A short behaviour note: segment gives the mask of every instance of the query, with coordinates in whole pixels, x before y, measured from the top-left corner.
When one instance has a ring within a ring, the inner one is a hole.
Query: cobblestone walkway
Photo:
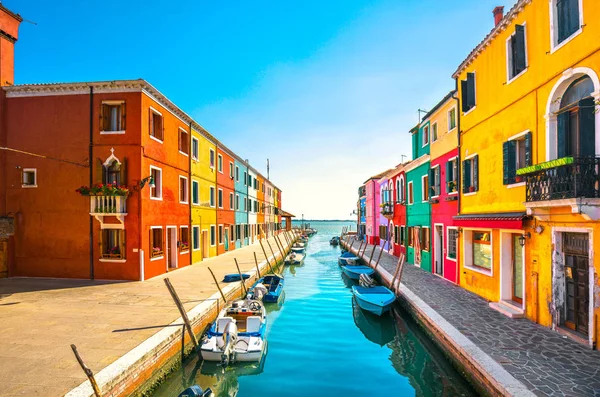
[[[526,319],[511,319],[490,308],[487,301],[443,279],[412,265],[405,265],[402,276],[402,283],[432,308],[438,312],[441,316],[534,393],[540,396],[600,396],[600,351],[593,351],[547,328],[534,323]],[[394,273],[398,258],[384,252],[378,265],[384,267],[390,274]],[[368,261],[374,247],[370,245],[364,255]],[[373,257],[373,264],[379,254],[379,246]],[[356,250],[360,243],[358,242],[353,245]]]

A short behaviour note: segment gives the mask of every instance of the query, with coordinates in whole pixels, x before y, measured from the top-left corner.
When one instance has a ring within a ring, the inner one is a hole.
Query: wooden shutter
[[[524,26],[520,25],[515,25],[515,33],[513,45],[514,46],[513,51],[513,61],[515,69],[515,76],[527,68],[526,62],[525,41],[525,30]]]
[[[507,185],[508,184],[514,183],[516,171],[516,147],[517,141],[512,140],[503,143],[503,184]]]
[[[434,196],[436,195],[435,188],[435,168],[430,168],[429,171],[429,190],[430,192],[429,197]]]
[[[529,132],[525,135],[525,151],[526,149],[525,158],[526,166],[531,166],[533,162],[532,157],[532,134],[533,133]]]
[[[452,163],[452,161],[447,161],[445,167],[445,171],[446,173],[445,178],[445,182],[447,183],[451,181],[452,181],[451,175],[453,170]]]
[[[463,113],[465,113],[469,110],[468,103],[468,90],[467,81],[465,80],[461,80],[461,95],[462,93],[461,101],[461,105]]]
[[[470,185],[470,170],[471,172],[470,164],[471,160],[464,160],[462,163],[462,189],[463,193],[468,193]]]
[[[120,251],[121,257],[122,259],[126,259],[126,230],[119,230],[120,238]]]
[[[124,131],[126,130],[126,103],[124,102],[120,105],[121,119],[121,130]]]
[[[159,116],[160,124],[160,138],[159,138],[161,141],[164,140],[164,120],[162,116]]]
[[[151,109],[149,109],[149,135],[154,136],[155,136],[153,121],[153,113]]]
[[[509,141],[507,141],[503,143],[503,184],[505,185],[509,184],[509,157],[510,145]]]
[[[473,159],[472,158],[473,164],[473,185],[475,189],[475,191],[478,191],[478,155],[475,155]]]
[[[580,22],[579,15],[579,0],[568,0],[568,18],[569,36],[578,30],[580,26],[579,27]]]
[[[557,158],[562,158],[567,156],[567,141],[569,121],[570,116],[569,112],[564,112],[559,114],[557,118]]]
[[[120,168],[120,184],[123,185],[127,185],[127,157],[124,157],[121,163]]]
[[[106,125],[107,127],[107,120],[109,116],[108,113],[108,107],[105,103],[100,105],[99,124],[99,130],[101,131],[105,131],[107,130]]]
[[[94,181],[95,179],[95,183],[105,183],[106,179],[106,175],[105,170],[103,163],[101,159],[97,158],[96,163]]]
[[[476,105],[475,96],[475,74],[473,73],[467,73],[467,91],[468,93],[467,98],[468,104],[467,102],[468,109],[470,109]]]
[[[579,101],[579,140],[580,144],[579,153],[580,157],[595,157],[595,99],[591,97]]]
[[[153,229],[150,229],[149,232],[149,256],[152,257],[153,253],[154,242],[153,241]]]

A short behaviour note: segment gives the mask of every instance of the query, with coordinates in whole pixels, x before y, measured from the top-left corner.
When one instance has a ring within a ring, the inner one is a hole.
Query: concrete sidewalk
[[[74,343],[85,362],[96,374],[153,335],[180,317],[179,313],[162,279],[168,277],[188,311],[218,292],[207,267],[211,268],[220,282],[226,273],[237,273],[234,258],[238,260],[242,272],[256,274],[254,252],[258,258],[259,264],[265,260],[260,244],[256,243],[143,282],[120,282],[54,279],[12,278],[0,280],[0,396],[19,396],[28,395],[61,396],[73,389],[87,379],[78,364],[69,346]],[[273,237],[268,240],[277,254],[276,245]],[[267,256],[272,256],[266,243]]]
[[[402,275],[401,297],[419,317],[425,316],[436,332],[442,333],[477,367],[488,374],[490,382],[494,382],[508,394],[520,396],[531,393],[541,396],[600,396],[600,351],[595,351],[564,337],[548,328],[536,324],[526,319],[511,319],[490,308],[487,301],[441,278],[410,264],[405,264]],[[380,261],[378,271],[390,280],[396,268],[398,258],[384,251]],[[367,262],[375,248],[372,262],[374,266],[381,248],[369,244],[363,257]],[[352,249],[355,253],[361,242],[355,242]]]

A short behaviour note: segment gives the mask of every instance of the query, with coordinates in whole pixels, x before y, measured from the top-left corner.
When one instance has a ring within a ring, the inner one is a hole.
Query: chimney
[[[494,8],[493,12],[495,24],[495,26],[499,26],[498,25],[503,18],[503,13],[504,7],[502,6],[498,6]]]
[[[14,44],[18,38],[18,29],[22,19],[19,15],[12,12],[6,8],[0,3],[0,86],[14,85]]]

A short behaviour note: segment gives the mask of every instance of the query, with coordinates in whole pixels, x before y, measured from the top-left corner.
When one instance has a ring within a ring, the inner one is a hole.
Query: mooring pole
[[[257,258],[256,253],[257,252],[253,252],[254,256],[255,264],[256,264],[257,272],[259,279],[261,276],[260,271]]]
[[[75,345],[71,344],[72,350],[79,364],[88,378],[90,382],[96,397],[102,397],[99,387],[96,381],[93,373],[91,369],[89,369],[80,356]]]
[[[375,250],[377,246],[375,245],[373,245],[373,249],[370,256],[368,264],[368,266],[370,266],[372,258],[373,258]]]
[[[269,241],[267,240],[269,239],[266,240],[269,247],[272,253],[275,263],[276,265],[277,263],[277,259],[273,249],[272,250],[272,246],[271,246]]]
[[[194,333],[190,322],[186,312],[176,292],[169,279],[165,277],[164,281],[180,313],[186,327],[198,354],[201,357],[199,349],[199,344],[195,334]]]
[[[361,250],[363,245],[363,241],[361,241],[361,243],[357,251],[357,256],[360,257],[360,250]],[[351,246],[350,248],[352,248]]]
[[[226,299],[224,294],[221,289],[219,284],[212,270],[208,267],[209,272],[210,272],[217,287],[225,303],[227,302],[227,299]]]
[[[238,273],[240,276],[240,281],[241,281],[244,292],[244,296],[245,294],[246,296],[247,292],[245,284],[245,281],[241,272],[240,268],[238,264],[237,258],[234,258],[235,264],[238,271]]]
[[[381,249],[377,259],[376,263],[374,267],[374,269],[375,271],[377,267],[381,258],[383,251],[383,249]]]
[[[266,250],[261,239],[260,244],[262,249],[265,256],[265,260],[267,261],[268,267],[271,273],[274,273],[268,257],[267,254]]]

